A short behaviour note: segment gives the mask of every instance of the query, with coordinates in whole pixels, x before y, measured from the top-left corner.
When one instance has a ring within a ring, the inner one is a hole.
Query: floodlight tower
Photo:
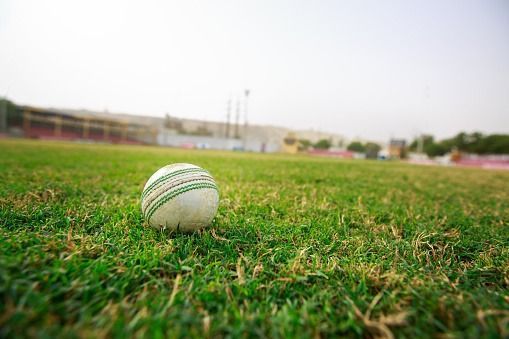
[[[239,128],[240,110],[240,100],[238,96],[236,96],[236,109],[235,126],[235,138],[239,138],[240,137],[239,132]]]
[[[231,108],[232,100],[231,96],[230,96],[227,102],[227,113],[225,129],[225,138],[227,138],[227,140],[230,136],[230,126]]]
[[[248,100],[250,92],[250,90],[249,89],[245,89],[244,94],[244,121],[243,140],[243,149],[246,150],[247,146],[247,139],[248,119]]]
[[[423,152],[424,136],[422,133],[418,136],[417,152],[420,154],[424,153]]]

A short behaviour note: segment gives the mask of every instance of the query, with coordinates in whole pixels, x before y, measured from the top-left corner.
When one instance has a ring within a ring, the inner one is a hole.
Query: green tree
[[[298,145],[299,151],[305,151],[309,149],[312,145],[311,141],[307,139],[300,139],[299,142],[299,147]]]
[[[431,135],[422,135],[413,140],[409,146],[409,150],[415,152],[419,151],[419,147],[420,143],[422,143],[423,151],[425,152],[426,147],[433,144],[434,142],[434,137]]]
[[[331,146],[331,141],[328,139],[321,139],[316,143],[314,144],[314,148],[321,149],[329,149]]]
[[[509,135],[499,135],[495,134],[486,136],[481,140],[478,154],[509,154]]]
[[[490,135],[484,135],[480,132],[476,132],[469,134],[462,132],[450,139],[446,139],[440,142],[442,148],[449,152],[455,148],[463,152],[479,154],[509,154],[509,135],[496,134]]]
[[[509,154],[509,135],[484,135],[479,132],[467,133],[461,132],[451,138],[442,140],[439,142],[435,142],[432,136],[424,136],[423,141],[423,149],[426,154],[432,157],[436,156],[440,156],[452,151],[454,149],[464,152],[478,154]],[[416,150],[420,140],[416,138],[410,145],[409,150]]]
[[[15,125],[19,125],[22,120],[22,114],[20,110],[18,110],[16,105],[11,101],[5,98],[0,98],[0,119],[2,119],[0,122],[0,126],[5,129],[9,126]],[[5,131],[0,131],[1,133]]]
[[[361,142],[357,141],[353,141],[347,146],[347,150],[354,152],[363,153],[366,151],[365,147]]]
[[[365,149],[366,157],[370,159],[375,159],[378,157],[378,153],[381,149],[381,146],[375,143],[371,142],[367,142],[364,147]]]
[[[440,143],[431,143],[433,144],[429,144],[424,147],[424,151],[429,157],[441,156],[451,151],[444,144]]]

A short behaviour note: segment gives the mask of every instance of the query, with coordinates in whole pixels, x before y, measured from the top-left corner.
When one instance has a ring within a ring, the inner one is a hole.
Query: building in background
[[[339,135],[310,130],[298,131],[293,131],[287,128],[267,125],[246,125],[238,129],[238,136],[232,133],[224,134],[228,127],[228,123],[190,119],[184,119],[167,115],[164,118],[75,109],[43,108],[15,105],[10,102],[10,109],[3,109],[5,105],[0,106],[1,133],[10,136],[44,139],[95,142],[139,144],[153,144],[172,147],[197,148],[227,150],[241,150],[251,152],[282,152],[297,153],[299,140],[308,140],[314,144],[322,139],[329,139],[335,144],[343,142],[344,138]],[[296,140],[291,146],[284,141],[288,138]]]
[[[296,136],[294,132],[290,132],[283,138],[282,143],[282,152],[292,154],[294,154],[298,153],[299,147],[299,141]]]
[[[7,132],[9,135],[37,139],[101,142],[112,143],[137,144],[151,144],[156,142],[156,129],[148,124],[134,123],[112,116],[99,116],[92,114],[86,114],[78,115],[56,109],[44,109],[27,106],[16,106],[16,110],[10,113],[7,119]]]
[[[403,139],[391,139],[388,146],[388,154],[389,158],[396,159],[401,159],[405,157],[405,153],[406,149],[405,150],[406,145],[406,141]]]

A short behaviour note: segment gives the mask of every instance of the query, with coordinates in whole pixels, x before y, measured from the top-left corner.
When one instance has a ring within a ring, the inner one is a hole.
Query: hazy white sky
[[[451,136],[460,130],[509,133],[509,1],[451,1],[238,1],[84,1],[52,0],[48,1],[2,0],[0,4],[0,94],[22,104],[72,108],[83,108],[160,116],[166,113],[177,116],[213,120],[224,120],[228,95],[242,94],[244,87],[252,90],[249,106],[249,121],[255,123],[282,125],[294,128],[310,128],[384,141],[391,136],[410,137],[420,132],[432,133],[439,137]]]

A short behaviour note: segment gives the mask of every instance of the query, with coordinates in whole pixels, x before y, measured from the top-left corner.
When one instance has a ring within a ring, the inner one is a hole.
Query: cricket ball
[[[153,227],[158,229],[162,228],[186,232],[191,232],[210,225],[217,211],[219,200],[218,188],[213,178],[209,172],[195,165],[184,163],[178,163],[162,167],[150,177],[144,187],[141,199],[141,206],[143,217]]]

